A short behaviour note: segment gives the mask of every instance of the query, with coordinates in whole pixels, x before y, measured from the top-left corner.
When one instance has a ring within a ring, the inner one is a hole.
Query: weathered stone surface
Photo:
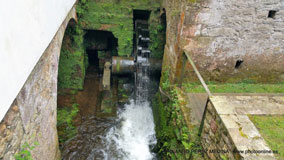
[[[211,97],[211,99],[216,109],[219,114],[238,114],[238,115],[242,114],[247,115],[245,114],[260,115],[270,114],[273,115],[283,115],[284,113],[284,96],[278,95],[280,96],[215,96]]]
[[[250,114],[275,115],[284,114],[283,109],[284,111],[284,100],[283,95],[266,95],[261,96],[251,95],[244,96],[236,95],[232,95],[228,96],[210,96],[210,102],[207,107],[203,128],[202,127],[201,141],[204,148],[208,147],[208,143],[211,144],[215,144],[212,149],[228,149],[230,152],[222,155],[230,159],[244,159],[248,160],[257,159],[263,159],[274,160],[275,158],[271,150],[254,125],[250,120],[247,115]],[[220,154],[208,153],[207,154],[210,158],[221,159]],[[264,151],[267,153],[248,153],[251,151]],[[239,152],[232,152],[237,151]]]
[[[206,104],[208,98],[207,94],[201,93],[187,93],[186,95],[188,100],[188,104],[185,106],[189,108],[190,112],[186,113],[188,114],[184,116],[190,118],[190,122],[191,124],[199,126],[201,122],[203,114]]]
[[[103,89],[106,90],[110,90],[110,87],[111,83],[110,85],[111,75],[111,69],[110,71],[111,64],[110,62],[106,62],[104,67],[103,82]]]
[[[56,126],[57,120],[57,83],[58,63],[60,52],[61,44],[65,29],[70,19],[76,17],[76,12],[74,7],[70,12],[54,37],[49,46],[45,51],[30,75],[25,84],[7,113],[0,125],[0,159],[8,160],[13,159],[15,154],[19,152],[22,148],[21,146],[26,143],[31,146],[32,146],[36,143],[40,144],[30,151],[34,160],[47,160],[60,159],[60,154],[58,146],[58,139]]]
[[[252,0],[244,1],[246,2],[235,0],[231,1],[219,0],[186,1],[164,0],[163,5],[166,9],[167,13],[167,40],[165,52],[164,64],[171,68],[171,79],[178,79],[183,66],[181,66],[183,60],[182,53],[182,49],[186,50],[190,53],[200,72],[206,80],[222,82],[235,82],[247,79],[258,82],[283,82],[284,67],[280,67],[284,65],[284,40],[283,17],[284,14],[283,5],[279,0],[263,1],[256,2]],[[269,18],[268,14],[271,9],[277,11],[274,18]],[[244,61],[239,67],[235,68],[237,60]],[[194,72],[189,72],[185,74],[189,77],[194,77]],[[190,81],[196,81],[195,77]],[[188,66],[184,66],[189,70]]]

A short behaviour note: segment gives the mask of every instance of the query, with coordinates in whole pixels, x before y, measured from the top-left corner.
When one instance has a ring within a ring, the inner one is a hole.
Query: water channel
[[[126,103],[117,106],[117,116],[110,116],[104,117],[93,114],[86,114],[82,113],[78,129],[78,134],[73,138],[65,143],[62,150],[62,157],[66,160],[95,160],[93,159],[104,160],[120,159],[127,160],[149,160],[156,159],[156,155],[151,151],[156,144],[155,129],[151,104],[151,99],[157,91],[159,83],[159,76],[150,75],[150,66],[148,60],[150,53],[148,48],[149,38],[147,32],[147,25],[142,21],[138,21],[135,23],[137,30],[137,50],[134,54],[136,63],[136,71],[130,76],[128,76],[128,83],[122,85],[123,89],[127,90],[131,93]],[[85,85],[93,85],[95,80],[98,84],[99,73],[91,72],[96,75],[86,77]],[[88,94],[90,100],[93,96]],[[94,105],[96,104],[88,103]]]

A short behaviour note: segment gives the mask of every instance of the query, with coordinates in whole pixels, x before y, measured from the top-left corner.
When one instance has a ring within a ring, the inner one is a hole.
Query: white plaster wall
[[[44,51],[46,49],[74,4],[76,0],[0,0],[0,17],[1,21],[0,26],[0,121],[2,120],[13,101],[23,86],[28,77]]]

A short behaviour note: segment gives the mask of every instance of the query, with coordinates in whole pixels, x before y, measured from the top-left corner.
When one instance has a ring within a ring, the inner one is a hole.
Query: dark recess
[[[165,31],[167,27],[167,23],[166,19],[167,21],[166,16],[166,12],[165,8],[163,8],[163,12],[161,16],[161,20],[163,27],[164,25]]]
[[[151,11],[145,10],[133,10],[133,31],[134,29],[133,36],[133,49],[132,56],[136,55],[138,53],[135,53],[137,49],[137,45],[136,38],[137,40],[136,33],[136,20],[148,22],[148,21],[150,17]],[[144,47],[148,47],[148,43],[147,45]]]
[[[245,61],[241,60],[237,60],[235,67],[235,69],[239,69],[241,66],[241,64]]]
[[[99,64],[99,60],[103,57],[99,57],[98,55],[98,51],[104,51],[105,53],[105,57],[103,58],[110,58],[117,55],[118,40],[114,36],[112,33],[113,32],[94,30],[86,30],[86,33],[84,37],[84,45],[85,45],[87,50],[86,51],[88,55],[90,65],[97,65]]]
[[[150,16],[151,12],[152,11],[144,10],[133,10],[133,14],[134,22],[136,22],[134,21],[138,19],[143,20],[148,20]]]
[[[273,18],[274,19],[276,15],[277,11],[273,10],[270,10],[268,14],[268,18]]]
[[[92,65],[98,65],[99,63],[98,55],[96,50],[89,50],[87,49],[86,51],[88,55],[89,64]]]

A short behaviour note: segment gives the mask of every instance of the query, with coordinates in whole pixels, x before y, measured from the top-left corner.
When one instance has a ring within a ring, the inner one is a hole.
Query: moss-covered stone
[[[96,1],[90,0],[86,2],[84,10],[81,13],[81,17],[80,22],[84,29],[100,30],[111,31],[118,40],[118,56],[130,56],[132,51],[133,45],[133,10],[136,9],[145,10],[149,10],[153,11],[160,7],[160,5],[158,1],[145,0],[141,1],[137,0],[131,1],[123,0],[119,1],[115,0],[100,0]]]
[[[86,59],[85,58],[85,48],[83,44],[83,38],[84,32],[80,26],[71,26],[67,28],[67,29],[63,40],[59,63],[58,84],[58,88],[61,89],[83,89],[84,80],[85,76],[85,72],[88,64]]]
[[[95,30],[110,31],[118,41],[117,53],[113,54],[121,56],[130,56],[133,48],[133,10],[137,9],[140,10],[147,10],[152,11],[149,22],[150,34],[152,41],[150,48],[153,52],[153,57],[157,58],[161,58],[163,54],[164,38],[164,28],[161,24],[159,8],[160,8],[159,0],[135,0],[131,1],[125,0],[81,0],[77,5],[78,23],[74,26],[69,26],[66,31],[63,42],[62,47],[59,66],[58,87],[60,89],[70,89],[79,90],[83,88],[86,70],[88,66],[88,57],[86,51],[87,46],[92,44],[84,42],[84,38],[85,30]],[[105,52],[99,52],[99,57],[105,57]]]
[[[157,145],[155,150],[159,155],[161,159],[189,159],[195,157],[201,158],[201,155],[197,155],[195,151],[201,150],[201,147],[197,128],[189,128],[186,122],[181,108],[182,104],[178,99],[176,90],[172,90],[170,94],[172,99],[167,101],[168,102],[163,102],[162,99],[161,94],[157,94],[153,103],[153,111],[155,124],[155,128],[157,140]]]
[[[152,11],[150,16],[149,23],[149,29],[151,42],[149,47],[152,52],[150,57],[162,59],[163,57],[164,50],[164,46],[166,42],[166,21],[163,16],[160,16],[161,14],[160,10],[155,10],[157,11]]]
[[[65,142],[70,139],[74,137],[77,133],[77,129],[74,125],[73,122],[79,111],[78,106],[80,105],[76,104],[73,104],[72,107],[62,107],[58,109],[57,114],[57,125],[59,140],[60,146],[62,147]]]

